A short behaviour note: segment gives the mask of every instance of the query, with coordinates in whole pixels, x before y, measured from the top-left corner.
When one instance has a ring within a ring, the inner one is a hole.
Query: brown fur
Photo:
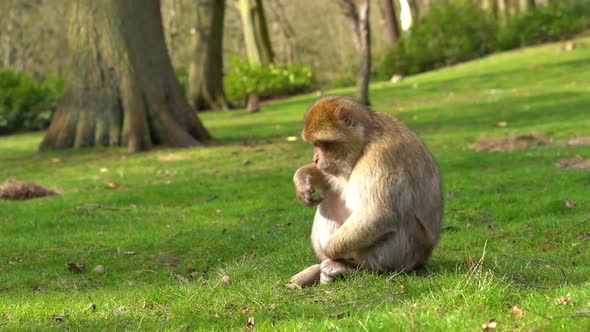
[[[306,113],[302,136],[305,141],[314,145],[314,163],[303,166],[295,173],[294,180],[297,196],[307,206],[318,205],[312,231],[312,245],[321,265],[321,282],[327,282],[336,276],[362,268],[377,272],[385,272],[416,268],[426,263],[437,241],[440,232],[443,210],[442,191],[439,171],[431,154],[415,134],[401,122],[391,115],[375,112],[347,98],[339,97],[324,97],[315,102]],[[311,194],[317,189],[321,191],[321,197],[315,197]]]

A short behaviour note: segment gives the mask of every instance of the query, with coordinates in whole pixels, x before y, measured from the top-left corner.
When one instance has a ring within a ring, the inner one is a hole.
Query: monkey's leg
[[[304,287],[310,286],[321,280],[320,279],[320,264],[316,264],[309,267],[298,273],[291,278],[291,282],[303,288]]]
[[[320,283],[325,284],[335,279],[344,275],[350,274],[357,270],[356,268],[344,262],[329,259],[323,260],[320,265]]]

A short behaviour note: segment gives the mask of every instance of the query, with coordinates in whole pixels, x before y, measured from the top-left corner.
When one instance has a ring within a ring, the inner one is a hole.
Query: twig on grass
[[[99,204],[87,204],[73,208],[76,210],[87,210],[102,209],[106,210],[119,211],[132,210],[136,208],[137,207],[119,207],[107,206]]]
[[[573,229],[588,222],[590,222],[590,217],[584,220],[573,225],[568,228],[562,232],[559,233],[555,235],[546,243],[544,247],[545,249],[547,248],[557,240],[558,238],[567,233]]]

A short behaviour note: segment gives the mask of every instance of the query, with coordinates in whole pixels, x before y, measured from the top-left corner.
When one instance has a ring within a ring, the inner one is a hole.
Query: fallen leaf
[[[98,170],[102,173],[105,173],[109,171],[109,169],[107,168],[103,168],[105,167],[101,168]]]
[[[221,316],[217,313],[215,313],[214,316],[214,318],[219,319],[220,317]]]
[[[513,306],[511,309],[512,313],[516,315],[518,317],[522,317],[524,314],[523,310],[517,307],[518,306]]]
[[[572,297],[571,297],[570,293],[567,293],[567,295],[561,297],[556,299],[556,303],[559,305],[567,305],[572,301]]]
[[[254,240],[252,241],[256,240],[257,240],[257,239],[256,235],[252,235],[250,238],[250,240]]]
[[[491,319],[491,320],[481,325],[483,330],[493,329],[497,327],[497,323],[496,323],[495,319]]]
[[[244,159],[246,160],[243,160],[242,164],[244,165],[248,165],[252,162],[248,159]]]
[[[130,255],[136,255],[136,252],[134,251],[127,251],[125,252],[124,253],[124,254],[132,256]]]
[[[82,264],[79,266],[75,263],[68,263],[68,270],[73,273],[78,274],[82,274],[86,272],[86,269],[84,264]]]
[[[249,317],[247,322],[245,326],[243,327],[246,329],[253,329],[254,327],[254,319],[253,317]]]
[[[65,320],[65,316],[57,315],[55,315],[55,314],[51,316],[52,319],[57,322],[63,322]]]
[[[576,201],[568,200],[567,200],[565,202],[565,207],[569,209],[572,209],[576,207]]]
[[[453,191],[449,191],[448,193],[447,191],[447,198],[451,199],[454,198],[454,193]]]
[[[249,308],[245,308],[242,310],[242,314],[246,314],[250,312],[250,309]]]
[[[153,305],[146,300],[143,300],[142,305],[142,309],[149,309],[153,307]]]
[[[119,183],[115,182],[108,182],[107,184],[108,188],[113,189],[117,189],[120,185]]]
[[[229,276],[225,275],[221,278],[222,283],[223,283],[228,286],[231,284],[231,278]]]
[[[7,312],[3,314],[2,317],[4,319],[10,319],[12,318],[12,314]]]
[[[94,272],[101,274],[105,273],[106,271],[105,267],[102,265],[98,265],[94,268]]]
[[[499,127],[505,127],[507,126],[507,122],[505,121],[500,121],[495,124]]]
[[[274,304],[270,304],[269,306],[269,310],[273,310],[277,308],[277,305],[273,303]]]
[[[179,274],[176,274],[175,276],[180,282],[185,283],[189,283],[189,280],[185,277]]]
[[[96,310],[96,304],[92,303],[91,303],[82,311],[85,312],[90,311],[95,312]]]
[[[587,250],[585,246],[581,246],[578,250],[579,255],[580,254],[584,254],[586,251]]]
[[[61,159],[59,158],[53,158],[49,161],[52,163],[60,163],[61,161]]]
[[[294,142],[298,140],[296,136],[288,136],[287,139],[287,141],[292,142]]]

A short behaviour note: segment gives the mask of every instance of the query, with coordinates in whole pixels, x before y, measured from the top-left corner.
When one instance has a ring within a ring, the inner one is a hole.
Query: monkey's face
[[[348,144],[346,142],[324,141],[318,141],[313,143],[314,150],[313,151],[313,162],[319,170],[331,175],[338,176],[342,175],[345,176],[350,176],[355,164],[359,157],[358,152]]]

